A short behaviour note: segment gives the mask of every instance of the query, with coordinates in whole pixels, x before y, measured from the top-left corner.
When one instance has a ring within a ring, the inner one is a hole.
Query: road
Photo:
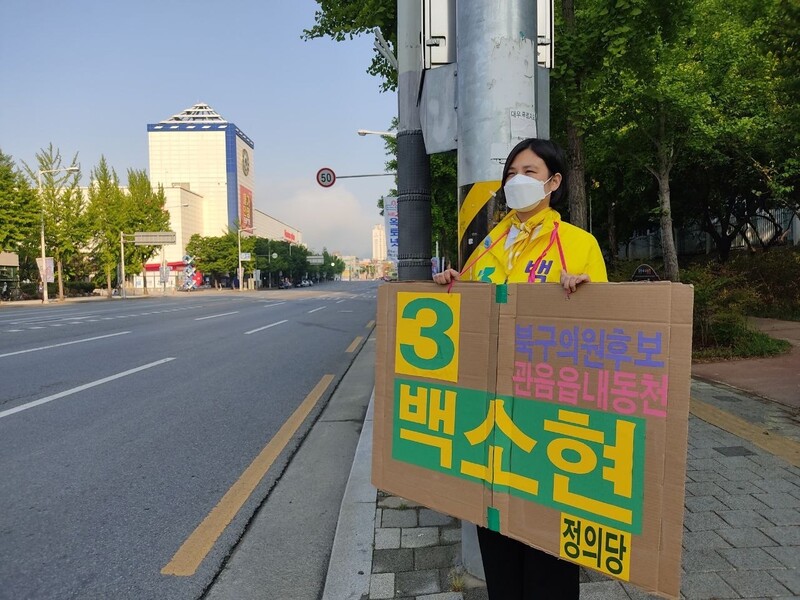
[[[377,287],[375,282],[337,282],[300,290],[252,292],[214,292],[42,306],[2,305],[0,316],[0,599],[126,598],[195,599],[205,593],[324,406],[374,324]],[[312,514],[303,526],[314,527]]]

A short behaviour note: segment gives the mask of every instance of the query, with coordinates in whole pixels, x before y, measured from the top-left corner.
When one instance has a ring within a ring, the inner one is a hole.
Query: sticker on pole
[[[325,188],[328,188],[334,185],[336,178],[336,176],[333,170],[329,168],[322,168],[317,172],[316,176],[316,180],[319,185]]]

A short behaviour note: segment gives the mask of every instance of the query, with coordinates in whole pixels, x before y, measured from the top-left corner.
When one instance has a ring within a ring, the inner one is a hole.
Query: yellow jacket
[[[573,275],[588,274],[592,282],[608,282],[607,273],[603,257],[596,239],[590,233],[562,221],[560,215],[554,209],[548,208],[542,213],[531,218],[532,222],[526,225],[535,227],[531,236],[520,248],[513,249],[513,243],[518,234],[516,211],[511,211],[490,233],[473,253],[465,264],[463,279],[496,283],[547,282],[559,282],[562,269]],[[509,269],[509,260],[514,249],[520,253]],[[535,268],[536,273],[530,273]]]

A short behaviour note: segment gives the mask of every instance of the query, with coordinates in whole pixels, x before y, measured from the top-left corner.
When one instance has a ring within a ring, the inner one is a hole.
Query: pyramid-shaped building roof
[[[227,121],[212,108],[208,104],[202,103],[198,103],[178,113],[167,119],[160,121],[160,123],[227,123]]]

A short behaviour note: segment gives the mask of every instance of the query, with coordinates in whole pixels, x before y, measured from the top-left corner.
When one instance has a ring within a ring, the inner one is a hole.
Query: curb
[[[372,566],[376,508],[377,500],[377,490],[371,483],[371,463],[374,399],[374,388],[369,404],[356,450],[353,463],[342,500],[323,593],[322,600],[360,600],[369,595]]]

